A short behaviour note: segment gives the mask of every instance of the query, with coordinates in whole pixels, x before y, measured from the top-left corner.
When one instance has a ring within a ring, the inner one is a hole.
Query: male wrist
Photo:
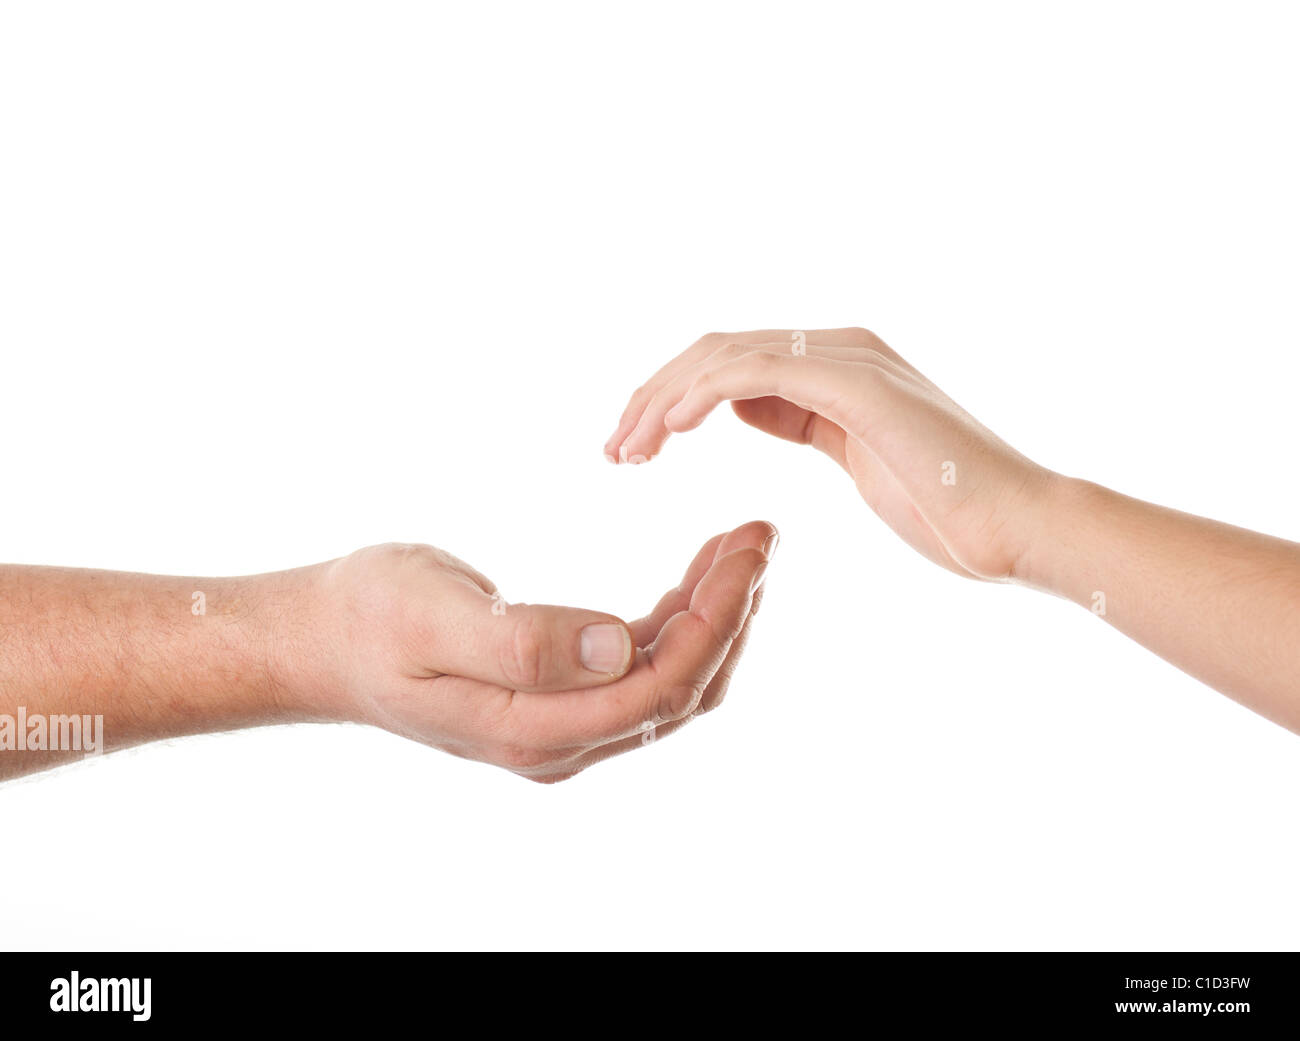
[[[251,606],[246,621],[251,659],[248,667],[258,679],[270,722],[341,722],[351,718],[341,684],[334,680],[337,646],[329,646],[327,618],[328,605],[320,593],[319,567],[307,567],[235,580],[250,585],[244,594]]]

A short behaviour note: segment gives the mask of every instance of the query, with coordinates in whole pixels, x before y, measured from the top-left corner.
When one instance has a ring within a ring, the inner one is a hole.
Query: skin
[[[1034,463],[997,437],[876,336],[862,328],[807,330],[772,330],[706,335],[659,370],[633,396],[604,450],[611,463],[646,463],[658,454],[671,434],[694,430],[724,400],[745,423],[776,437],[813,446],[833,458],[854,481],[863,499],[908,545],[936,564],[971,579],[1018,583],[1073,600],[1193,676],[1292,731],[1300,732],[1300,545],[1130,498],[1087,481],[1066,477]]]
[[[374,725],[465,758],[496,764],[534,781],[552,782],[569,778],[605,758],[660,740],[722,702],[762,596],[761,582],[778,540],[772,524],[752,522],[707,541],[681,580],[646,617],[627,624],[613,615],[565,607],[505,604],[490,581],[459,559],[427,545],[382,545],[312,567],[251,577],[204,579],[37,567],[0,566],[0,715],[101,715],[108,752],[160,738],[288,722],[353,722]],[[81,753],[0,749],[0,780],[52,766]],[[583,632],[595,625],[607,639],[588,641],[585,665]],[[204,613],[195,614],[193,592],[204,593]]]

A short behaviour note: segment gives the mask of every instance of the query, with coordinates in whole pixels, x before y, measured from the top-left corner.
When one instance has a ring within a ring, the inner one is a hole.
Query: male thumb
[[[480,604],[464,605],[440,636],[439,666],[442,671],[522,691],[552,691],[590,687],[609,683],[627,673],[635,654],[628,625],[613,615],[560,606],[512,604],[483,595]]]

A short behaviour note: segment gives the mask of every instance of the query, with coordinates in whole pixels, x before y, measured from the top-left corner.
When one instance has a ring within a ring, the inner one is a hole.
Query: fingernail
[[[584,667],[591,671],[606,674],[621,674],[627,666],[631,653],[631,642],[627,629],[620,625],[609,623],[599,623],[585,626],[581,631],[580,646],[580,658]]]
[[[611,464],[617,464],[617,460],[613,454],[607,452],[604,453],[604,457],[607,462]]]
[[[620,446],[618,455],[619,461],[625,463],[628,461],[628,457],[626,444]]]
[[[763,582],[768,565],[765,560],[758,568],[752,577],[749,592],[751,596]]]
[[[767,560],[772,559],[779,544],[780,538],[779,533],[774,531],[767,539],[764,543],[762,549],[764,555]]]

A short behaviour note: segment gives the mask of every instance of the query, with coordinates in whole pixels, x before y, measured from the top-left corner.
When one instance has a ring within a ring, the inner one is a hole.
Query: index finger
[[[702,360],[727,343],[752,344],[781,341],[789,343],[796,333],[813,342],[829,347],[873,347],[880,342],[867,330],[857,327],[799,330],[766,329],[727,333],[708,333],[664,365],[644,384],[633,393],[614,432],[604,445],[605,457],[612,463],[627,462],[627,457],[619,451],[639,422],[646,408],[660,390],[690,366]]]

